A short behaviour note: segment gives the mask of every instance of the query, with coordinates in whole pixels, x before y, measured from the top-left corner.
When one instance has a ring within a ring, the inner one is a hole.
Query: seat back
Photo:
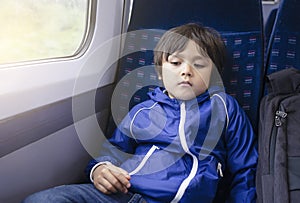
[[[265,37],[265,46],[268,46],[271,35],[273,28],[274,24],[277,14],[278,8],[274,8],[270,13],[266,21],[265,26],[265,31],[264,29]],[[267,57],[267,55],[264,56]]]
[[[147,99],[146,92],[156,85],[161,85],[154,70],[153,59],[153,49],[163,33],[170,28],[190,22],[199,23],[212,27],[221,33],[228,51],[228,57],[227,64],[224,71],[223,81],[227,92],[235,97],[248,115],[254,127],[256,127],[257,119],[257,113],[261,92],[261,86],[263,66],[263,26],[261,0],[230,0],[226,1],[212,0],[172,0],[172,3],[168,0],[134,0],[132,8],[132,13],[125,40],[123,56],[119,62],[119,67],[117,79],[117,93],[120,97],[112,97],[112,108],[114,116],[110,123],[119,123],[131,107],[133,105]],[[109,135],[114,126],[110,125],[108,130]],[[133,94],[134,90],[139,90]]]
[[[299,20],[300,1],[296,0],[281,0],[277,13],[277,14],[269,42],[267,53],[266,74],[268,75],[272,73],[276,72],[280,70],[292,67],[300,69],[300,48],[299,44],[300,40],[300,18]]]

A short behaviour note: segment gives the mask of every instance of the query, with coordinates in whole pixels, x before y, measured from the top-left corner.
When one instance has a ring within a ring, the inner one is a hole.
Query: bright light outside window
[[[26,61],[52,58],[70,56],[76,53],[80,46],[85,36],[88,12],[88,0],[0,0],[0,64]]]

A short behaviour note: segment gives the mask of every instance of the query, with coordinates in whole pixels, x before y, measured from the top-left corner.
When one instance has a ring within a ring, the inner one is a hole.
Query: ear
[[[159,80],[162,80],[162,74],[158,68],[157,69],[157,65],[155,70]]]

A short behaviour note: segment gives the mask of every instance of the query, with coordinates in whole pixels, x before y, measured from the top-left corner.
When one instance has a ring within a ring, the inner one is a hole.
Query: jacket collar
[[[173,106],[177,106],[184,101],[170,98],[167,94],[167,92],[165,88],[161,87],[158,87],[154,89],[154,91],[148,93],[149,97],[153,100],[157,102],[162,103]],[[210,88],[200,95],[196,97],[197,102],[198,104],[210,99],[210,97],[214,94],[222,92],[224,92],[221,87],[217,86],[212,86],[214,87],[210,87]],[[194,98],[193,100],[185,101],[188,103],[195,103],[195,102]]]

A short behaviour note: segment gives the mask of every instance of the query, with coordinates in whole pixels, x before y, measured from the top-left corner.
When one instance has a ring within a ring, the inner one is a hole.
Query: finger
[[[128,189],[131,185],[129,181],[130,180],[130,176],[127,171],[126,171],[119,167],[113,165],[106,164],[108,165],[101,165],[97,168],[96,168],[94,172],[94,176],[93,178],[95,182],[96,180],[104,187],[106,187],[109,191],[111,186],[105,182],[103,183],[106,185],[103,185],[101,181],[104,181],[101,179],[105,179],[109,183],[115,188],[119,191],[126,193],[128,192]],[[112,189],[111,192],[115,192],[116,191]]]
[[[118,172],[110,171],[108,172],[110,173],[105,173],[104,172],[103,177],[105,180],[102,184],[103,185],[109,190],[113,192],[117,192],[114,189],[114,188],[119,191],[123,192],[127,192],[126,184],[130,183],[129,182],[127,178],[122,174]],[[125,184],[122,183],[125,181]]]
[[[95,187],[101,192],[105,194],[109,194],[107,195],[111,194],[111,192],[105,188],[105,187],[100,184],[96,182],[94,182]]]
[[[129,188],[131,185],[129,181],[130,179],[130,174],[129,176],[128,172],[121,168],[113,165],[112,164],[109,168],[109,171],[110,169],[112,173],[121,183],[121,184],[127,188]]]
[[[128,189],[131,185],[129,181],[130,177],[128,174],[129,178],[125,175],[122,173],[120,173],[112,171],[112,172],[115,177],[122,185],[124,187],[127,189],[127,187]]]
[[[111,192],[118,192],[116,191],[120,189],[118,188],[122,188],[122,186],[112,173],[113,172],[104,165],[103,166],[99,166],[94,172],[93,177],[94,183],[96,183],[96,185],[100,185],[106,189],[107,190]],[[119,184],[119,186],[117,185],[114,184]]]
[[[115,173],[113,174],[119,174],[120,173],[124,175],[129,181],[130,177],[129,173],[125,170],[119,167],[112,165],[108,165],[107,167],[113,172]]]
[[[102,181],[97,183],[107,190],[112,193],[117,193],[119,189],[117,188],[121,186],[118,186],[114,183],[118,180],[115,179],[115,182],[110,180],[108,180],[105,178],[100,180]],[[119,185],[121,185],[120,182]]]

